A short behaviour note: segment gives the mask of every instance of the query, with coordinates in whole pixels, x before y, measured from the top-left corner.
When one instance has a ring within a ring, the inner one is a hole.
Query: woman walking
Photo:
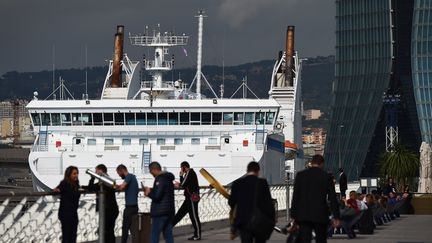
[[[80,197],[78,175],[78,168],[74,166],[70,166],[65,170],[64,179],[60,183],[54,190],[54,192],[60,192],[60,205],[58,215],[60,221],[62,226],[62,243],[76,243],[77,233],[78,220],[78,216],[77,211]]]

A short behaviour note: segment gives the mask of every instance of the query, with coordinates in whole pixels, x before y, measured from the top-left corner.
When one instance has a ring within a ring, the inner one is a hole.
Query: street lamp
[[[339,168],[342,168],[341,151],[340,147],[341,141],[340,137],[341,135],[341,131],[344,126],[345,125],[340,124],[342,125],[339,125],[338,130],[338,150],[339,164]]]

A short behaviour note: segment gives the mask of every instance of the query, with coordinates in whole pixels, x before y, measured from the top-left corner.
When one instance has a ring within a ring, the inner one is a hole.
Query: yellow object
[[[200,172],[203,177],[209,182],[210,186],[212,186],[215,190],[221,194],[227,199],[228,199],[230,195],[229,194],[227,190],[211,175],[208,171],[203,168],[201,168],[199,172]]]

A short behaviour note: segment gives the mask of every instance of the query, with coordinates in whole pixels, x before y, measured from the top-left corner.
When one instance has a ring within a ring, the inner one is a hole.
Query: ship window
[[[222,113],[220,112],[213,112],[212,115],[212,124],[215,125],[220,125],[222,121]]]
[[[181,138],[174,138],[174,144],[177,145],[182,145],[183,143],[183,139]]]
[[[96,145],[96,139],[88,139],[87,141],[87,145],[93,145],[91,146]]]
[[[105,126],[109,125],[107,126],[112,126],[114,123],[113,113],[103,113],[104,124]]]
[[[202,113],[201,114],[201,122],[202,120],[201,124],[204,125],[211,125],[211,113],[209,112],[204,112]]]
[[[158,125],[168,125],[168,114],[166,113],[158,113]]]
[[[101,115],[101,113],[93,113],[94,126],[95,125],[99,125],[97,126],[103,125],[102,113]]]
[[[42,113],[41,116],[42,126],[47,126],[51,125],[50,122],[50,114],[48,113]]]
[[[166,141],[164,138],[158,138],[157,141],[157,145],[165,145]]]
[[[169,113],[169,125],[178,125],[179,118],[179,114],[176,112],[171,112],[173,113]]]
[[[233,119],[233,113],[228,113],[224,112],[223,115],[223,124],[226,125],[232,125]]]
[[[244,123],[244,113],[242,112],[235,112],[234,115],[234,125],[243,125]]]
[[[70,113],[61,113],[61,122],[63,126],[70,126],[71,124],[71,118]]]
[[[191,118],[190,116],[191,125],[200,125],[201,119],[201,114],[198,112],[191,112]]]
[[[148,139],[139,139],[139,145],[148,145]]]
[[[208,138],[208,144],[218,144],[218,138]]]
[[[254,113],[252,112],[246,112],[245,115],[245,120],[244,118],[245,124],[246,125],[254,125]]]
[[[146,125],[146,113],[136,113],[136,125]]]
[[[82,122],[85,124],[83,125],[90,126],[92,125],[92,114],[90,113],[83,113],[82,116]]]
[[[122,145],[131,145],[131,139],[122,139]]]
[[[135,113],[126,113],[125,115],[126,125],[135,125]]]
[[[51,117],[52,126],[59,126],[61,125],[60,118],[60,114],[58,113],[53,113],[52,112]]]
[[[275,113],[273,112],[267,112],[266,115],[266,122],[264,122],[268,125],[272,125],[273,124],[274,116]]]
[[[124,125],[124,113],[114,113],[115,123],[115,125]]]
[[[183,113],[180,113],[180,125],[189,125],[189,113],[185,112],[181,112]]]
[[[147,125],[157,125],[156,113],[147,113]]]
[[[256,112],[255,119],[255,124],[261,125],[264,124],[264,120],[265,114],[264,112]]]
[[[31,115],[32,117],[34,127],[35,126],[40,126],[41,122],[40,124],[40,117],[38,113],[32,113]]]
[[[81,113],[72,113],[72,125],[76,125],[81,126],[82,124]]]
[[[200,143],[200,138],[191,138],[191,144],[194,145],[199,145]]]
[[[114,145],[114,139],[105,139],[105,145]]]

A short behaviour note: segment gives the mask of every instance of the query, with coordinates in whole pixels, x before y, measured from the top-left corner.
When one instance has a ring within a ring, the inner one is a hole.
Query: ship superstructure
[[[246,165],[251,161],[259,161],[262,168],[262,174],[271,185],[284,182],[287,162],[293,161],[300,142],[295,132],[302,129],[297,122],[301,117],[296,112],[299,95],[300,62],[292,47],[289,53],[283,52],[277,61],[272,75],[268,99],[251,99],[247,98],[233,99],[205,98],[201,93],[201,52],[203,11],[198,14],[199,24],[198,64],[196,78],[197,92],[191,92],[182,80],[165,80],[163,74],[172,70],[174,63],[174,57],[169,55],[169,48],[188,44],[189,37],[159,30],[139,35],[130,35],[129,39],[132,45],[153,48],[154,54],[139,61],[131,61],[123,51],[124,27],[118,25],[115,37],[114,56],[110,63],[100,100],[38,100],[36,96],[27,107],[30,113],[36,139],[29,157],[30,168],[32,172],[34,184],[37,190],[47,190],[55,187],[62,178],[65,168],[73,164],[83,171],[94,168],[100,162],[108,166],[108,173],[114,177],[117,165],[123,164],[142,181],[146,184],[151,183],[152,177],[148,171],[148,166],[151,161],[158,161],[167,170],[177,174],[180,162],[187,161],[195,168],[205,168],[215,176],[222,184],[228,184],[245,174]],[[80,173],[80,181],[87,181],[85,173]],[[139,67],[140,68],[149,75],[140,75]],[[205,185],[204,178],[200,178],[201,185]],[[293,43],[293,36],[286,41]]]

